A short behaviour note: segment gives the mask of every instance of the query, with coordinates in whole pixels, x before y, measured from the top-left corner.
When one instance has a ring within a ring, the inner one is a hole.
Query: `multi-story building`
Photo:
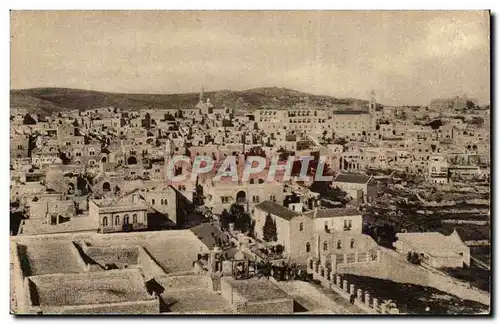
[[[140,196],[138,192],[134,191],[124,196],[118,198],[92,199],[89,202],[89,219],[99,224],[98,231],[102,233],[130,231],[147,228],[148,224],[147,212],[148,206]]]

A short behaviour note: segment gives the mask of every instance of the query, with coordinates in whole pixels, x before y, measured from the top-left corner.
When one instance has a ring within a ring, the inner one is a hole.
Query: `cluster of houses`
[[[216,216],[235,203],[242,204],[256,222],[255,238],[263,238],[262,227],[269,215],[274,218],[280,242],[291,259],[300,263],[320,254],[371,253],[378,248],[374,240],[362,232],[362,214],[356,206],[377,200],[377,182],[364,171],[372,169],[398,170],[424,175],[431,184],[443,184],[455,181],[489,181],[489,111],[476,109],[466,119],[455,113],[455,105],[442,105],[435,101],[428,108],[384,107],[376,103],[374,92],[366,107],[313,107],[303,104],[281,109],[258,109],[254,111],[239,111],[229,107],[215,105],[200,92],[199,102],[188,109],[163,108],[126,111],[112,107],[74,111],[61,111],[48,116],[37,115],[20,108],[11,110],[11,208],[25,213],[17,234],[31,234],[93,230],[103,233],[143,230],[155,227],[163,229],[176,228],[184,221],[193,205],[204,205]],[[320,156],[325,158],[334,180],[328,186],[344,191],[354,203],[346,208],[323,208],[316,194],[306,188],[311,184],[295,179],[286,182],[278,175],[269,182],[268,168],[244,181],[228,179],[215,180],[213,171],[192,178],[192,166],[181,164],[175,166],[175,175],[188,175],[181,182],[167,177],[166,166],[175,155],[185,155],[193,159],[198,156],[207,156],[215,160],[215,170],[227,156],[235,156],[240,173],[249,155],[289,157]],[[300,201],[289,204],[284,203],[286,198],[302,190]]]

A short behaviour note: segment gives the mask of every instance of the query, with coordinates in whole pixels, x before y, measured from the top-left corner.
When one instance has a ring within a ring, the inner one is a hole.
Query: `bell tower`
[[[169,175],[168,172],[169,164],[173,155],[172,142],[172,141],[169,136],[165,144],[164,157],[164,174],[165,180],[170,180],[168,179]]]
[[[373,130],[376,129],[377,120],[376,107],[376,95],[374,90],[373,89],[370,93],[369,110],[370,127],[372,131]]]

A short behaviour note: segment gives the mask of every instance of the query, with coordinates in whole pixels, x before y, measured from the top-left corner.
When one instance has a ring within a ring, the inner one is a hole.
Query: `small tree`
[[[284,246],[280,244],[279,243],[276,247],[275,251],[277,255],[281,255],[284,251]]]
[[[220,219],[221,228],[224,230],[228,230],[229,228],[229,224],[231,221],[231,216],[229,212],[225,209],[221,212]]]
[[[249,226],[248,234],[246,234],[250,237],[255,238],[255,224],[256,226],[255,220],[252,219],[250,223],[250,228]]]
[[[476,106],[473,101],[467,100],[466,105],[467,109],[474,109]]]
[[[413,264],[418,265],[420,264],[422,260],[420,256],[417,252],[409,252],[407,258],[409,262]]]
[[[263,238],[265,242],[275,241],[277,237],[276,229],[276,225],[271,216],[271,214],[267,214],[263,228]]]
[[[249,231],[251,226],[252,220],[249,213],[245,211],[245,210],[243,206],[238,204],[232,204],[229,213],[231,217],[231,221],[229,222],[234,222],[235,226],[235,229],[239,230],[245,233],[245,232]]]
[[[26,114],[23,119],[23,124],[26,125],[33,125],[37,124],[36,120],[29,114]]]

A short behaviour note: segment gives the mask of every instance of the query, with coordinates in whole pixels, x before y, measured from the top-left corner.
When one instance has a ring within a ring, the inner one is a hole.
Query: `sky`
[[[476,11],[159,11],[11,11],[11,89],[41,87],[63,87],[112,92],[145,93],[177,93],[219,90],[240,90],[269,86],[284,87],[315,94],[368,99],[371,90],[375,90],[378,102],[389,105],[427,105],[431,99],[465,94],[486,104],[490,97],[490,63],[489,12]]]

